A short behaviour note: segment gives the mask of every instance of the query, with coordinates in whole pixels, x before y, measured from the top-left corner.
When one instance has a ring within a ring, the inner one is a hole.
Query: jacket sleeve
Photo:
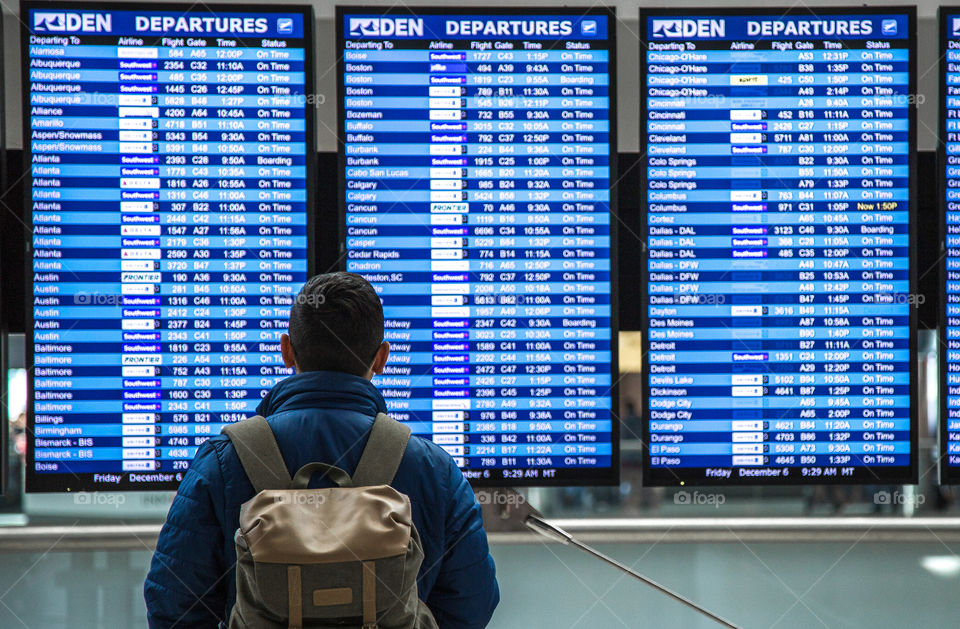
[[[427,601],[440,629],[483,629],[488,623],[500,599],[493,558],[489,554],[488,543],[481,516],[481,509],[468,482],[451,458],[449,463],[448,506],[446,517],[444,553],[439,570],[438,577]]]
[[[223,556],[224,541],[218,513],[223,513],[223,483],[216,451],[208,441],[201,446],[179,488],[159,537],[144,588],[149,628],[154,629],[173,627],[193,628],[216,627],[224,615],[227,586],[225,579],[231,578]]]

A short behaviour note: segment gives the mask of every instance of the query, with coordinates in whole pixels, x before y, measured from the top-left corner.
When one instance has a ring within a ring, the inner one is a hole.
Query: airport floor
[[[808,629],[822,626],[840,629],[956,626],[955,598],[960,581],[960,572],[931,569],[939,558],[956,558],[959,544],[882,544],[861,542],[832,544],[676,544],[672,543],[605,545],[601,549],[657,581],[689,597],[744,628]],[[494,629],[525,627],[558,629],[634,627],[708,629],[716,625],[647,587],[629,579],[572,548],[535,542],[527,544],[493,546],[503,598],[490,626]],[[140,589],[150,556],[148,550],[128,552],[60,552],[53,548],[48,553],[6,554],[0,566],[0,627],[35,629],[146,628]]]

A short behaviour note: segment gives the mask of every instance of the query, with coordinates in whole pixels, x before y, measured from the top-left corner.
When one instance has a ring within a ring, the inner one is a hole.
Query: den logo
[[[34,11],[33,16],[33,32],[84,32],[88,33],[103,32],[110,32],[112,28],[110,14],[87,12],[81,13],[69,12]]]
[[[652,38],[666,38],[725,37],[725,24],[724,20],[702,19],[652,19]]]
[[[406,18],[400,17],[396,18],[376,17],[350,17],[348,30],[350,37],[386,37],[423,36],[423,20],[419,18]]]

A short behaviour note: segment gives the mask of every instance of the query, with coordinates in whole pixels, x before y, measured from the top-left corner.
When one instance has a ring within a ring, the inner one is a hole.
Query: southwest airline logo
[[[652,24],[652,38],[680,38],[703,37],[725,37],[725,22],[719,20],[701,19],[653,19]]]
[[[111,15],[107,14],[91,13],[51,12],[38,11],[33,13],[33,28],[35,32],[111,32]]]
[[[423,36],[423,20],[419,18],[380,18],[376,17],[366,18],[360,18],[350,17],[349,22],[349,37],[380,37],[403,36]]]

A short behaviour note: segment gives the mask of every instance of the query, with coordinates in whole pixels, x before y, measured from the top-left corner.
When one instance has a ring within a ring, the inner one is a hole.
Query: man
[[[295,374],[276,385],[261,402],[256,412],[268,419],[291,476],[304,464],[315,461],[333,464],[352,474],[364,448],[376,413],[386,411],[384,400],[370,379],[382,372],[389,354],[389,343],[383,341],[384,323],[381,303],[372,286],[357,274],[333,273],[313,277],[302,289],[291,310],[288,334],[282,335],[280,346],[284,364],[295,369]],[[241,505],[255,494],[229,438],[220,435],[203,443],[183,480],[162,529],[144,589],[150,627],[215,627],[228,618],[236,597],[234,535]],[[419,597],[431,608],[440,628],[482,628],[487,624],[500,597],[479,509],[469,485],[447,452],[427,440],[411,438],[392,486],[410,498],[414,521],[423,543],[424,559],[418,578]],[[314,479],[312,486],[331,486],[327,481]]]

